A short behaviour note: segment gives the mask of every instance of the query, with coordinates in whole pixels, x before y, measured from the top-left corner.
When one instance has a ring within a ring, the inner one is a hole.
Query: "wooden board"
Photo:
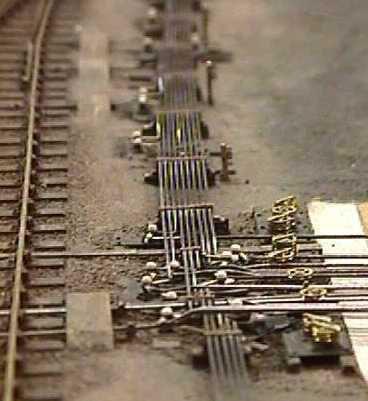
[[[355,204],[344,204],[313,201],[308,205],[308,211],[314,230],[317,235],[327,235],[331,234],[339,235],[344,234],[361,235],[365,233],[360,213],[359,206]],[[358,365],[364,379],[368,382],[368,313],[358,313],[352,314],[346,313],[343,315],[345,324],[347,328]],[[351,254],[368,255],[368,242],[364,239],[321,239],[319,241],[325,255],[344,254]],[[368,278],[334,278],[331,283],[341,286],[356,284],[368,286]],[[364,259],[344,259],[334,259],[334,263],[343,265],[347,263],[352,264],[357,264],[362,263],[368,260]],[[368,207],[364,212],[368,212]],[[344,304],[350,304],[346,301]],[[354,305],[358,304],[354,301]]]

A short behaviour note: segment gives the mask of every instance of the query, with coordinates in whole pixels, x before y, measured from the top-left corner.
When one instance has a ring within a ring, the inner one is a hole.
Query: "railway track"
[[[9,253],[9,257],[1,260],[1,330],[7,330],[7,335],[3,338],[5,351],[1,365],[2,372],[1,393],[4,401],[21,400],[52,400],[62,399],[60,354],[64,347],[64,334],[59,335],[57,328],[62,333],[65,323],[63,310],[65,290],[64,259],[54,259],[45,261],[32,257],[31,251],[65,250],[65,219],[67,195],[67,145],[70,113],[72,105],[68,99],[68,79],[72,70],[71,60],[68,56],[71,45],[75,44],[73,33],[74,19],[71,1],[57,2],[53,0],[31,0],[27,1],[10,2],[0,30],[0,132],[0,250]]]
[[[275,202],[267,221],[267,231],[238,237],[227,235],[227,221],[214,215],[214,205],[207,202],[207,194],[215,179],[209,163],[205,142],[209,132],[202,114],[205,97],[197,70],[207,68],[207,102],[213,105],[212,86],[213,61],[209,60],[207,25],[208,12],[199,0],[152,0],[145,32],[152,37],[147,38],[140,62],[143,67],[153,68],[154,78],[140,92],[135,118],[149,123],[142,129],[141,140],[156,141],[158,153],[154,173],[145,177],[146,181],[157,185],[159,190],[158,221],[147,228],[146,241],[158,241],[163,244],[165,261],[162,267],[151,261],[142,280],[143,295],[151,302],[113,307],[114,311],[149,310],[159,314],[158,322],[136,325],[136,329],[171,327],[182,322],[200,322],[211,373],[213,400],[239,401],[251,399],[251,386],[244,356],[243,331],[253,313],[275,313],[296,316],[312,312],[331,314],[367,312],[368,291],[364,285],[331,284],[335,278],[359,279],[368,275],[367,255],[324,255],[316,242],[319,236],[299,233],[297,223],[298,213],[295,199],[289,198]],[[73,31],[76,13],[71,0],[6,1],[0,13],[3,23],[0,29],[0,268],[0,340],[5,352],[1,361],[2,377],[0,389],[4,401],[26,400],[41,401],[62,399],[62,354],[66,340],[65,267],[66,257],[76,257],[77,253],[68,253],[65,245],[67,190],[69,117],[74,106],[68,97],[68,79],[72,70],[69,53],[76,40]],[[306,323],[318,325],[316,334],[329,340],[338,330],[337,325],[316,316]],[[128,330],[126,326],[114,325],[115,333]],[[97,257],[101,255],[81,252],[79,257]],[[242,245],[227,243],[235,239],[245,240]],[[343,266],[334,259],[350,259]]]

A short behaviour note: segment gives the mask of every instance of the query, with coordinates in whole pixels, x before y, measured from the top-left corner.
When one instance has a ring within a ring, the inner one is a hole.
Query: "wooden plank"
[[[31,267],[34,268],[38,268],[43,269],[41,268],[54,269],[62,269],[65,267],[65,263],[64,259],[58,258],[50,259],[52,258],[45,258],[45,259],[32,257],[31,260]]]
[[[42,240],[38,241],[33,241],[32,244],[33,248],[37,250],[42,250],[46,251],[55,250],[64,251],[65,249],[65,242],[61,240]]]
[[[33,352],[52,351],[62,351],[64,348],[64,342],[60,340],[50,340],[44,339],[40,340],[37,339],[33,340],[29,340],[25,343],[25,347],[27,352]]]
[[[40,362],[36,363],[29,361],[24,361],[21,369],[23,375],[27,377],[50,376],[61,375],[63,371],[61,364],[55,361],[51,362]]]
[[[308,206],[309,215],[316,235],[339,235],[344,234],[359,235],[363,235],[364,231],[358,207],[356,204],[340,204],[315,201]],[[364,313],[345,313],[343,316],[346,327],[349,334],[358,365],[365,381],[368,382],[368,314]],[[329,255],[355,254],[364,255],[368,255],[368,243],[366,239],[321,239],[319,241],[323,249],[324,254]],[[353,278],[332,278],[332,283],[339,286],[359,284],[368,286],[368,278],[360,277]],[[339,264],[354,264],[365,263],[367,259],[352,259],[345,258],[341,259],[334,259],[334,263]],[[348,302],[341,303],[347,305],[352,304]]]
[[[22,389],[21,392],[20,396],[23,401],[61,401],[63,400],[63,396],[61,391],[53,387],[47,388],[49,387],[42,386],[42,388],[38,388]]]

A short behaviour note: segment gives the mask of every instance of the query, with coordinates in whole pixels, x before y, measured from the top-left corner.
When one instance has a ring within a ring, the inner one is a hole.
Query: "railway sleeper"
[[[23,401],[63,401],[63,397],[62,392],[58,390],[53,387],[47,388],[49,387],[42,386],[42,388],[38,388],[22,389],[20,392],[20,399]]]
[[[22,326],[23,331],[24,330],[44,330],[59,329],[63,329],[65,326],[65,319],[62,317],[29,317],[29,316],[24,318]]]
[[[24,117],[26,114],[24,110],[26,105],[23,97],[19,99],[0,100],[0,110],[1,112],[7,110],[12,111],[22,111]],[[9,116],[4,115],[1,113],[0,118],[4,118]]]
[[[60,118],[67,119],[70,117],[70,109],[61,107],[50,108],[46,106],[47,107],[43,107],[39,112],[40,117],[56,118]]]
[[[29,377],[42,376],[61,376],[63,372],[63,368],[61,364],[55,361],[39,362],[35,363],[32,361],[23,360],[21,364],[21,369],[20,375]]]
[[[55,109],[66,110],[64,111],[76,110],[77,107],[76,102],[73,102],[65,98],[65,95],[55,94],[53,93],[49,95],[44,95],[41,101],[40,109],[42,110]]]
[[[0,173],[15,173],[19,172],[20,166],[19,167],[19,162],[13,161],[7,161],[7,163],[2,165],[0,165]],[[1,198],[1,195],[0,197]],[[0,200],[1,202],[1,199]]]
[[[10,258],[8,259],[4,259],[0,260],[0,271],[3,271],[14,270],[15,263],[14,258]],[[0,250],[1,252],[1,247]]]
[[[40,200],[57,201],[67,201],[68,199],[68,193],[64,191],[54,191],[56,192],[48,191],[37,191],[35,196],[36,200]],[[1,197],[0,200],[1,202]]]
[[[65,209],[63,208],[58,208],[44,207],[42,208],[36,208],[34,212],[33,211],[33,216],[38,217],[65,217],[66,215]],[[0,216],[1,218],[1,213]]]
[[[67,177],[48,177],[42,178],[34,174],[33,181],[38,184],[45,188],[50,187],[66,187],[67,185]],[[0,182],[0,186],[1,188],[1,184]]]
[[[21,121],[9,122],[1,122],[0,120],[0,130],[12,131],[17,130],[22,130],[22,131],[26,129],[26,123]]]
[[[53,45],[49,45],[51,44],[46,43],[43,48],[42,51],[43,54],[47,54],[46,58],[47,57],[52,60],[55,61],[67,61],[67,59],[70,53],[70,46],[66,45],[67,46],[57,45],[59,44]]]
[[[69,90],[70,89],[68,84],[67,81],[63,82],[53,81],[45,81],[44,83],[43,81],[42,87],[43,91],[50,90],[61,91],[68,92]]]
[[[44,268],[51,269],[64,269],[65,267],[65,263],[64,259],[50,258],[38,258],[32,257],[30,261],[30,267],[40,269]]]
[[[61,340],[42,339],[31,339],[33,340],[28,340],[24,342],[24,349],[28,352],[50,352],[63,351],[65,348],[65,342]]]
[[[40,122],[40,128],[47,129],[65,129],[70,127],[70,122],[69,120],[59,119],[54,119],[50,120],[44,120]],[[1,125],[0,127],[1,129]]]
[[[25,118],[25,114],[24,110],[20,109],[18,110],[12,109],[8,109],[10,110],[1,110],[1,116],[0,118],[9,119],[20,119],[24,120]]]
[[[51,71],[55,70],[56,71],[69,71],[73,68],[73,64],[71,60],[72,59],[64,60],[57,60],[49,59],[45,58],[42,64],[42,69],[43,71],[47,70]]]
[[[24,151],[23,147],[19,146],[20,147],[12,147],[14,148],[8,147],[0,148],[0,159],[9,159],[20,158],[24,155]]]
[[[25,50],[26,48],[25,43],[27,42],[23,39],[25,38],[14,37],[8,36],[8,37],[4,35],[5,36],[1,36],[0,42],[0,46],[3,47],[11,47]]]
[[[20,198],[20,192],[18,191],[13,191],[15,192],[4,193],[0,193],[0,203],[14,203],[14,202],[18,203]]]
[[[1,54],[10,55],[15,55],[15,57],[20,57],[24,59],[24,55],[26,50],[26,46],[24,42],[19,44],[1,44],[1,38],[0,41],[0,56]]]
[[[3,88],[4,87],[0,87],[0,100],[3,101],[21,100],[25,100],[25,95],[23,91],[19,87],[15,87],[11,88],[7,87]]]
[[[44,57],[45,63],[51,62],[54,63],[73,64],[72,58],[69,55],[70,52],[68,48],[63,51],[60,50],[62,49],[56,49],[59,51],[55,51],[49,50],[46,52]]]
[[[42,160],[37,162],[37,166],[36,167],[37,171],[42,172],[67,172],[68,170],[68,166],[66,162],[51,162]],[[67,195],[66,198],[60,200],[67,200]]]
[[[41,78],[42,80],[59,81],[65,81],[68,79],[70,74],[64,71],[46,71],[48,70],[44,71]]]
[[[65,298],[64,294],[55,295],[46,297],[34,296],[27,294],[27,295],[25,303],[25,308],[35,308],[56,307],[61,307],[65,306]]]
[[[18,218],[18,212],[19,212],[18,208],[2,207],[0,207],[0,218]]]
[[[34,250],[41,251],[52,251],[50,250],[57,251],[65,251],[66,247],[65,246],[65,242],[61,240],[40,240],[36,241],[32,241],[32,247]]]
[[[11,27],[2,27],[1,31],[1,35],[6,38],[18,38],[22,37],[26,40],[31,35],[32,35],[32,28],[31,24],[26,30],[24,24],[23,26]]]
[[[1,62],[0,65],[0,73],[7,73],[16,71],[22,73],[24,70],[24,66],[21,64],[17,62],[7,61],[9,62]]]
[[[0,62],[1,64],[5,63],[9,63],[9,62],[22,64],[24,66],[25,59],[24,55],[24,51],[11,51],[7,52],[7,50],[2,48],[0,48]]]
[[[5,95],[6,91],[9,95],[14,92],[19,92],[17,91],[21,90],[21,84],[18,82],[11,82],[4,81],[0,82],[0,92],[3,92]]]
[[[67,177],[45,177],[40,180],[40,184],[44,187],[48,188],[49,187],[57,187],[61,189],[66,187],[68,183],[68,181]]]
[[[15,224],[0,224],[0,235],[8,234],[7,235],[13,234],[17,234],[18,230],[18,225],[17,223]]]
[[[64,129],[63,129],[59,131],[43,131],[42,134],[38,133],[37,135],[37,139],[40,143],[45,144],[53,144],[66,145],[68,141],[68,130]]]
[[[12,72],[0,72],[0,81],[13,81],[20,82],[23,74],[23,71],[14,71]]]
[[[51,46],[66,46],[70,47],[75,48],[79,46],[79,39],[78,35],[72,34],[62,34],[56,35],[52,34],[53,37],[48,40],[48,45]]]
[[[66,283],[65,282],[65,277],[38,277],[36,278],[29,278],[29,282],[27,284],[29,288],[39,288],[48,287],[46,288],[55,287],[64,287]]]
[[[18,188],[21,186],[21,182],[19,178],[13,178],[15,179],[0,180],[0,189],[11,188]]]
[[[39,234],[40,233],[66,233],[66,228],[65,224],[40,224],[34,223],[32,227],[32,232]]]
[[[15,241],[8,240],[10,241],[0,241],[0,251],[1,253],[6,252],[11,252],[15,250]]]
[[[53,157],[66,157],[68,154],[68,148],[65,146],[57,146],[51,147],[42,146],[39,150],[39,156],[44,158]]]

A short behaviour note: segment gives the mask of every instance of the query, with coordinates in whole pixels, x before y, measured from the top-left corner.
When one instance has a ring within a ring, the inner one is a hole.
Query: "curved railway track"
[[[31,256],[31,250],[65,249],[65,212],[67,176],[67,143],[71,105],[68,99],[67,80],[71,72],[71,65],[68,53],[73,42],[73,22],[69,13],[70,3],[51,0],[28,0],[14,4],[8,9],[0,30],[0,134],[0,248],[10,256],[0,261],[1,274],[2,300],[0,313],[2,330],[8,330],[4,339],[6,352],[1,365],[3,370],[1,386],[3,401],[34,399],[35,400],[62,399],[62,392],[58,386],[62,370],[58,362],[64,343],[63,329],[64,325],[64,260],[41,261]]]

